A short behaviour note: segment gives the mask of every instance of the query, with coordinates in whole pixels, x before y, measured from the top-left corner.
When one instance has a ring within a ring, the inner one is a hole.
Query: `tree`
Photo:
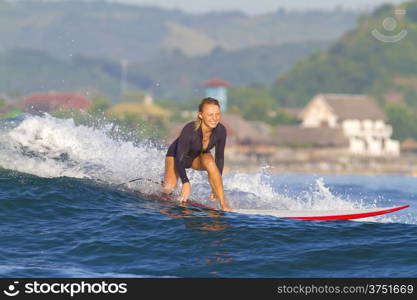
[[[146,95],[146,92],[142,90],[136,90],[132,91],[129,91],[122,95],[122,100],[121,98],[120,102],[142,102]]]
[[[229,97],[228,111],[241,114],[246,120],[258,120],[266,122],[272,125],[279,124],[295,123],[295,119],[288,115],[278,106],[277,101],[273,98],[268,90],[258,87],[235,87],[230,90]]]
[[[386,106],[385,110],[388,116],[393,127],[393,136],[394,138],[402,141],[403,140],[410,137],[416,139],[417,139],[417,123],[416,112],[409,109],[406,105],[400,104],[391,104]]]
[[[104,96],[99,96],[95,98],[94,97],[92,105],[89,110],[90,113],[95,114],[101,114],[111,107],[111,100],[107,98]]]

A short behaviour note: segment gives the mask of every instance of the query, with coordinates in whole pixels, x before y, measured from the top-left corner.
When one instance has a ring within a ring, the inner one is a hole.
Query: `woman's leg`
[[[207,170],[203,162],[203,157],[204,153],[193,160],[192,165],[191,167],[195,170],[202,171],[207,171]],[[214,192],[214,188],[213,187],[215,183],[213,182],[212,178],[213,177],[209,175],[208,178],[211,187]],[[209,154],[210,156],[212,155],[210,154]],[[216,166],[217,168],[217,165]]]
[[[175,161],[174,157],[170,156],[166,156],[165,159],[165,171],[163,184],[162,193],[170,194],[174,191],[177,185],[178,179],[179,177],[175,167]]]
[[[201,155],[194,160],[192,164],[192,168],[196,170],[207,170],[209,182],[216,196],[219,200],[221,206],[223,210],[228,210],[229,208],[224,195],[224,188],[223,184],[222,177],[213,157],[210,153],[206,153]]]

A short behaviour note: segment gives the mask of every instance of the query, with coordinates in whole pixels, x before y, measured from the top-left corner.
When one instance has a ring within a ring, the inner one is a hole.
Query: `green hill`
[[[165,58],[138,64],[129,65],[127,75],[128,82],[137,88],[152,91],[154,95],[175,100],[182,100],[194,97],[199,97],[205,93],[201,83],[214,77],[221,77],[236,86],[242,86],[254,84],[259,84],[263,86],[269,86],[277,75],[290,67],[297,61],[307,56],[318,49],[324,49],[328,44],[324,42],[307,42],[274,46],[267,46],[250,48],[234,51],[227,51],[217,48],[208,55],[195,57],[189,57],[178,51]],[[84,57],[75,57],[74,61],[77,65],[92,68],[99,69],[115,78],[120,78],[120,62],[102,59],[92,59]]]
[[[89,57],[104,57],[117,60],[126,59],[132,62],[142,62],[160,58],[170,54],[177,49],[189,56],[207,55],[218,46],[226,50],[238,50],[250,47],[310,41],[330,41],[336,39],[339,35],[355,25],[357,14],[353,12],[343,11],[322,12],[318,11],[304,12],[286,12],[282,10],[273,13],[255,16],[249,16],[239,12],[231,12],[196,14],[189,14],[176,10],[171,10],[148,6],[138,6],[102,1],[82,1],[78,0],[68,1],[12,1],[0,0],[0,51],[22,48],[27,48],[45,51],[56,57],[68,59],[77,54]]]
[[[416,75],[417,59],[417,42],[416,35],[417,31],[416,24],[412,19],[412,7],[417,6],[417,2],[413,2],[407,5],[401,5],[402,8],[408,7],[406,16],[401,16],[399,22],[399,28],[406,28],[408,32],[407,36],[395,43],[381,42],[372,35],[372,30],[377,29],[382,32],[381,25],[386,18],[392,15],[394,7],[387,5],[380,8],[372,15],[361,17],[359,26],[342,36],[338,41],[332,44],[328,50],[315,53],[308,59],[300,61],[290,70],[280,75],[274,84],[273,91],[279,102],[288,106],[298,106],[305,105],[312,96],[318,92],[329,93],[376,93],[382,96],[386,90],[397,87],[402,78],[411,78]]]
[[[267,46],[229,52],[217,49],[207,56],[189,57],[177,52],[165,58],[146,63],[130,65],[127,72],[128,88],[152,91],[155,96],[175,100],[184,100],[194,97],[199,97],[204,94],[202,82],[213,77],[219,76],[229,81],[234,85],[242,86],[257,83],[268,85],[277,74],[287,69],[296,61],[307,56],[311,52],[326,47],[326,43],[312,43],[294,44],[278,46]],[[76,55],[70,60],[54,57],[45,52],[26,49],[16,49],[0,53],[0,92],[25,94],[30,92],[55,90],[60,91],[72,91],[87,87],[95,89],[115,100],[119,100],[120,90],[121,67],[119,61],[100,58],[93,59]]]
[[[287,69],[296,61],[307,56],[318,49],[323,49],[343,32],[354,26],[357,13],[338,10],[331,12],[310,11],[306,12],[287,12],[281,9],[274,13],[252,16],[237,11],[217,13],[192,14],[149,6],[136,6],[103,1],[28,1],[13,1],[0,0],[0,92],[18,92],[23,93],[42,90],[71,90],[86,86],[92,86],[116,100],[119,94],[121,73],[120,60],[128,60],[128,80],[133,89],[151,90],[156,96],[179,100],[202,95],[200,83],[214,76],[223,78],[238,86],[256,83],[268,86],[279,73]]]
[[[44,52],[35,50],[21,49],[17,49],[13,51],[0,52],[0,92],[24,94],[35,91],[47,91],[51,90],[62,91],[73,91],[82,88],[88,88],[92,87],[111,97],[116,97],[119,93],[119,81],[99,70],[76,65],[53,57]]]

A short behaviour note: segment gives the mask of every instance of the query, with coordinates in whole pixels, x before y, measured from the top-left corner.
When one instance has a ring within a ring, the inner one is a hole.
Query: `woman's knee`
[[[165,166],[165,173],[163,185],[164,189],[169,190],[173,190],[175,189],[177,185],[178,177],[177,173],[175,169],[175,162],[173,158],[174,157],[166,157]]]
[[[211,154],[204,154],[201,159],[203,166],[207,169],[205,170],[210,170],[214,168],[217,168],[217,166],[214,159]]]

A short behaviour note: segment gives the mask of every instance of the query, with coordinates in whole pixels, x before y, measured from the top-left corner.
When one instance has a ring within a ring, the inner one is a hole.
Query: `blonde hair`
[[[204,105],[209,104],[213,105],[217,105],[220,109],[220,105],[218,100],[210,97],[205,97],[207,98],[202,99],[201,104],[200,102],[198,111],[199,113],[203,112]],[[197,118],[194,123],[194,129],[195,131],[199,129],[201,125],[202,121],[198,116],[198,114],[197,113]]]

